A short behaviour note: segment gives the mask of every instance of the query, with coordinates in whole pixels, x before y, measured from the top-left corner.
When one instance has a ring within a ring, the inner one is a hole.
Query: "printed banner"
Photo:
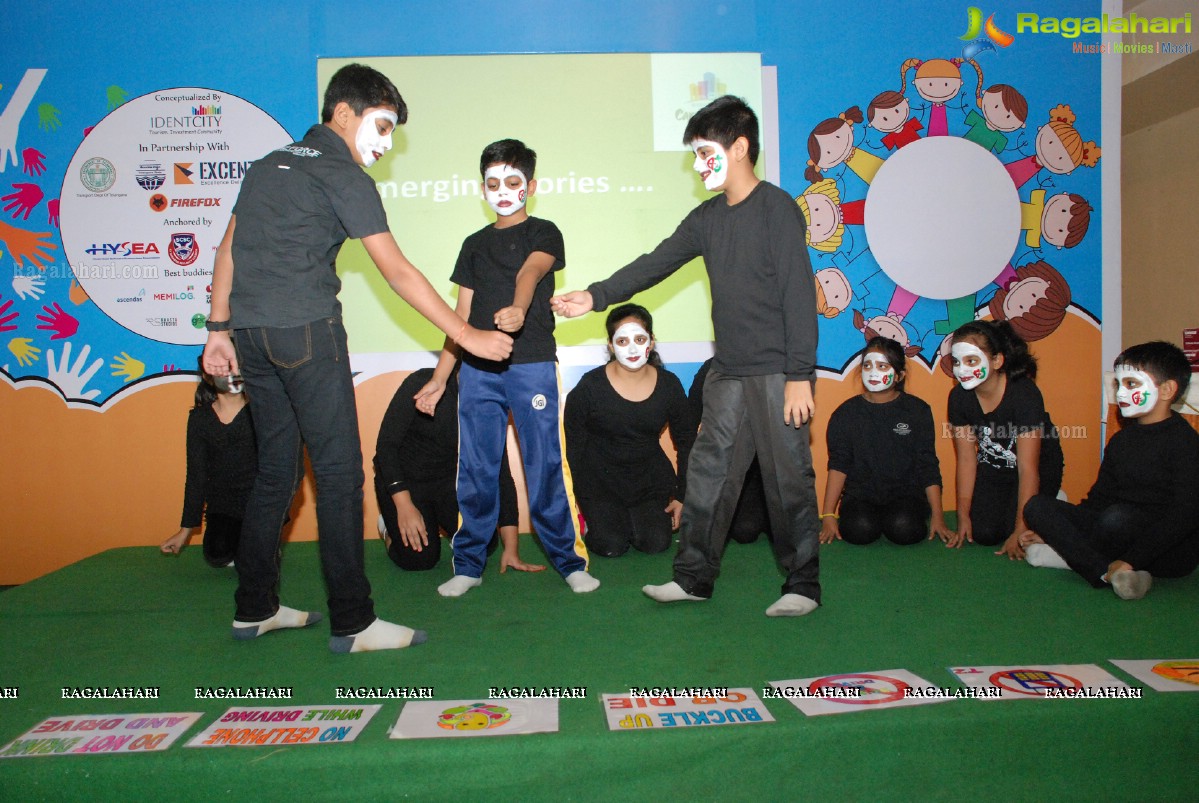
[[[292,139],[269,114],[239,97],[210,89],[193,87],[160,90],[130,100],[112,111],[87,134],[68,167],[61,196],[60,217],[64,251],[79,285],[102,311],[124,328],[152,340],[181,345],[204,344],[215,250],[224,234],[246,170],[252,162]]]
[[[1160,659],[1140,660],[1121,660],[1111,659],[1112,664],[1123,670],[1154,690],[1164,692],[1199,692],[1199,659],[1182,659],[1164,660]]]
[[[199,711],[190,713],[85,715],[56,716],[44,720],[0,750],[0,758],[39,756],[82,755],[153,752],[165,750],[181,736],[203,715]]]
[[[939,688],[907,670],[895,669],[874,672],[841,674],[795,680],[771,681],[767,696],[785,699],[807,716],[842,713],[874,709],[902,707],[940,702],[970,695],[958,695],[955,690]]]
[[[377,704],[356,707],[316,706],[265,708],[232,707],[187,743],[186,747],[213,747],[342,743],[354,741],[381,707]]]
[[[406,703],[389,734],[391,739],[498,736],[551,732],[558,732],[558,698],[537,698],[513,700],[483,700],[415,701]]]
[[[624,694],[602,694],[603,705],[609,729],[614,731],[656,728],[679,728],[716,725],[737,725],[776,721],[755,692],[749,688],[732,688],[721,696],[647,696]]]
[[[999,694],[979,695],[983,699],[998,699],[1140,697],[1140,690],[1130,686],[1096,665],[1090,664],[1073,664],[1069,665],[1027,665],[950,667],[949,671],[968,687],[983,689],[999,689]]]

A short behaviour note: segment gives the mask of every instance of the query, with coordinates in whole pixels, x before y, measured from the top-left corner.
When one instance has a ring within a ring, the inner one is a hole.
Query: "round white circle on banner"
[[[975,293],[993,281],[1013,257],[1021,229],[1021,209],[1018,191],[1006,169],[992,153],[972,142],[957,136],[918,138],[887,158],[870,184],[866,199],[864,221],[869,249],[886,275],[907,291],[926,298],[953,299]]]
[[[102,119],[87,135],[71,159],[60,195],[60,229],[65,255],[80,285],[99,308],[123,327],[156,341],[185,345],[204,343],[214,255],[227,226],[246,170],[253,161],[292,141],[290,136],[268,113],[241,98],[216,90],[192,87],[160,90],[129,100]]]

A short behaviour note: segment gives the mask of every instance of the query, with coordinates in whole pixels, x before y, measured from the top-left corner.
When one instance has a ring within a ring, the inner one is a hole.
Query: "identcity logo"
[[[199,106],[193,106],[191,112],[192,116],[220,115],[222,114],[222,110],[220,106],[214,105],[201,105]]]

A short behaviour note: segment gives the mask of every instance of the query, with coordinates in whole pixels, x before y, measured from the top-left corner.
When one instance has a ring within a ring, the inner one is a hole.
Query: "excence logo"
[[[193,168],[194,163],[174,163],[174,183],[178,185],[190,185],[194,183],[195,170]]]

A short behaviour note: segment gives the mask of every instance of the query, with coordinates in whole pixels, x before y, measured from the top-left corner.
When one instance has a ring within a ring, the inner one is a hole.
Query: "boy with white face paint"
[[[606,323],[611,361],[584,374],[566,399],[564,418],[567,453],[576,498],[585,522],[584,541],[590,553],[610,557],[620,556],[632,548],[645,553],[659,553],[670,547],[672,531],[679,529],[690,451],[696,436],[697,423],[679,378],[663,367],[654,348],[652,315],[638,304],[625,304],[612,308]],[[677,472],[659,443],[663,429],[668,427],[677,452]]]
[[[1122,599],[1139,599],[1150,589],[1154,577],[1173,578],[1189,575],[1199,564],[1199,494],[1195,494],[1195,477],[1199,475],[1199,435],[1170,407],[1184,398],[1192,375],[1184,353],[1174,344],[1157,341],[1129,347],[1115,359],[1116,401],[1125,424],[1108,442],[1096,481],[1080,505],[1038,495],[1025,507],[1025,519],[1033,531],[1028,537],[1028,562],[1034,565],[1073,569],[1095,588],[1109,587]]]
[[[563,235],[552,222],[528,215],[527,200],[536,192],[536,153],[518,140],[505,139],[486,146],[480,160],[483,198],[497,216],[495,222],[470,235],[463,244],[451,278],[459,287],[457,313],[475,327],[510,333],[515,343],[507,360],[482,359],[465,353],[458,380],[459,458],[457,489],[461,525],[452,539],[454,576],[437,589],[443,597],[457,597],[480,585],[499,512],[499,476],[510,414],[518,434],[529,495],[530,518],[551,563],[575,593],[593,592],[600,583],[588,573],[586,551],[576,529],[577,511],[567,488],[563,469],[554,322],[548,301],[553,291],[553,272],[564,268]],[[417,409],[432,415],[459,355],[453,341],[448,339],[432,378],[415,396]]]
[[[801,616],[814,610],[820,603],[817,506],[807,426],[814,411],[813,386],[817,334],[815,286],[805,240],[803,215],[789,193],[759,178],[753,173],[759,149],[757,116],[742,100],[726,95],[705,106],[688,121],[682,143],[695,153],[693,166],[707,190],[721,193],[693,210],[669,238],[604,281],[552,299],[555,311],[567,318],[604,309],[658,283],[695,258],[702,255],[711,286],[715,356],[704,387],[703,423],[690,459],[688,485],[672,582],[644,587],[642,592],[659,602],[696,601],[710,598],[744,479],[756,453],[765,482],[775,557],[785,577],[781,597],[765,611],[770,616]]]
[[[391,288],[442,331],[456,337],[466,350],[497,360],[511,352],[511,338],[502,332],[481,332],[461,320],[401,252],[393,237],[373,179],[362,170],[390,149],[392,130],[407,119],[407,107],[391,80],[377,71],[356,63],[337,70],[326,89],[321,121],[300,141],[274,151],[253,164],[245,175],[233,214],[216,256],[203,368],[215,378],[242,375],[258,437],[258,473],[246,507],[236,565],[239,577],[232,636],[249,640],[276,629],[303,627],[318,621],[321,615],[279,605],[279,534],[299,482],[302,448],[306,444],[316,482],[318,528],[332,635],[328,648],[339,653],[402,648],[425,641],[425,633],[376,618],[364,567],[362,504],[364,477],[352,377],[347,359],[347,339],[341,317],[335,259],[345,239],[358,238]]]

